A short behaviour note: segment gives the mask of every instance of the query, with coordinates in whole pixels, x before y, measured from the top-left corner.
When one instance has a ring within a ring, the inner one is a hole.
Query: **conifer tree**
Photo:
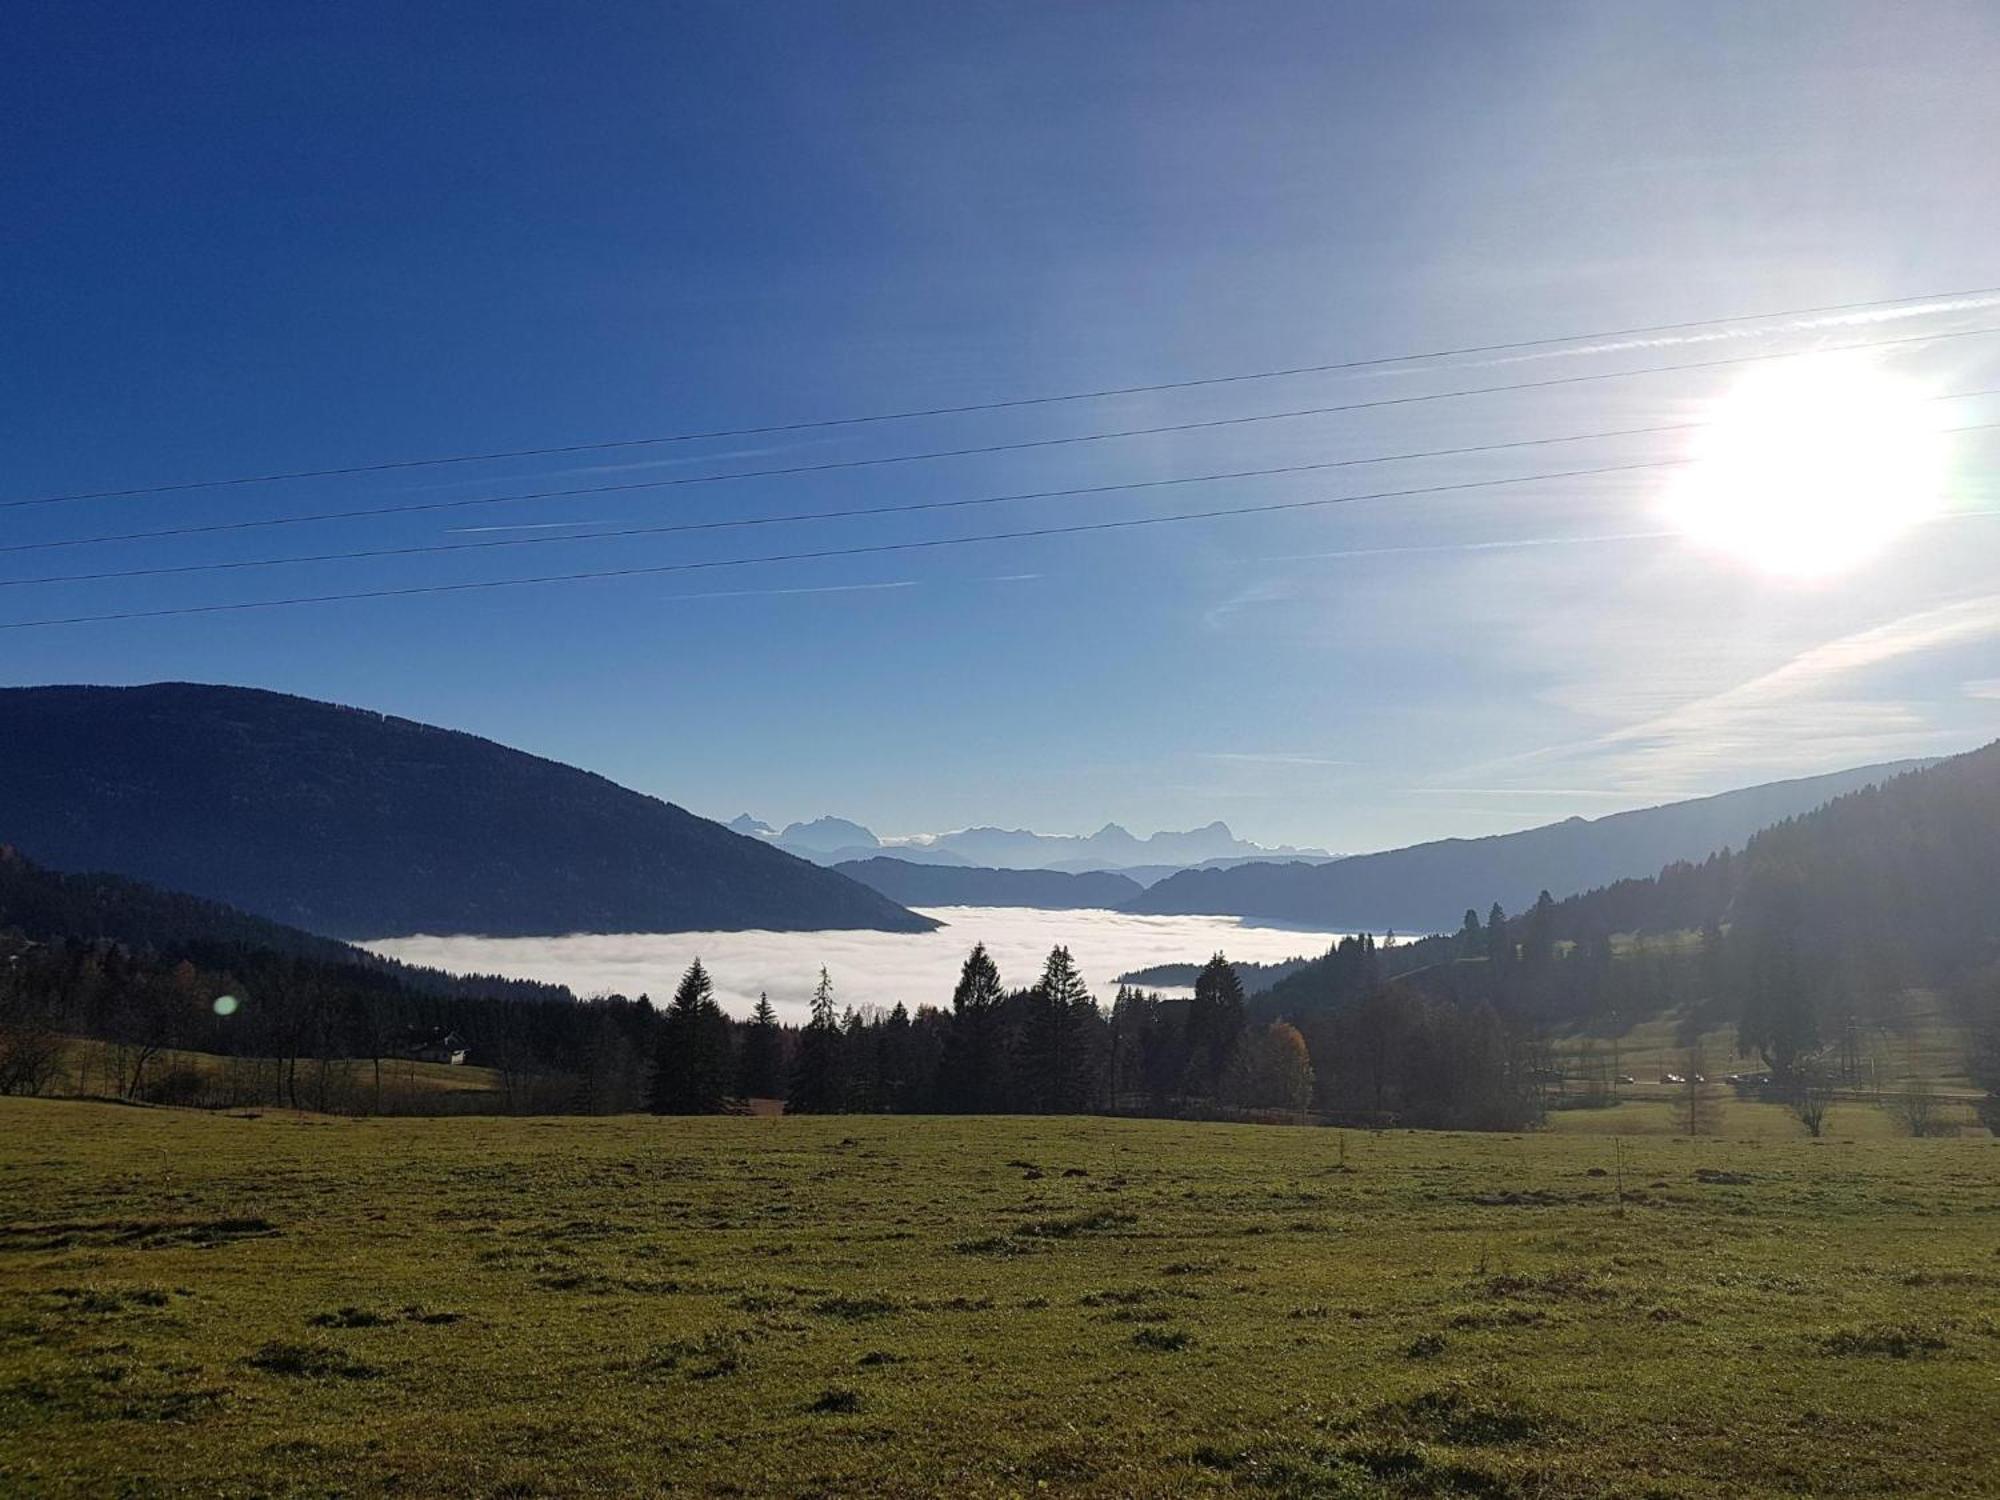
[[[875,1074],[880,1108],[893,1112],[905,1111],[918,1090],[913,1074],[912,1023],[908,1009],[899,1001],[877,1029],[876,1043]]]
[[[795,1113],[834,1113],[841,1107],[844,1097],[841,1064],[842,1035],[828,971],[822,967],[811,1006],[810,1020],[800,1036],[787,1099],[787,1111]]]
[[[1091,1106],[1096,1090],[1095,1033],[1102,1020],[1067,947],[1053,948],[1038,983],[1028,996],[1022,1042],[1024,1073],[1023,1102],[1033,1111],[1052,1113],[1075,1112]]]
[[[662,1020],[651,1101],[653,1112],[667,1114],[719,1114],[727,1105],[730,1080],[729,1023],[713,997],[712,980],[697,957],[683,976]]]
[[[765,993],[761,995],[744,1035],[738,1075],[738,1095],[743,1098],[778,1098],[784,1085],[782,1073],[782,1040],[775,1011]]]
[[[1188,1013],[1187,1031],[1191,1069],[1197,1074],[1194,1080],[1200,1091],[1212,1098],[1217,1096],[1232,1053],[1245,1024],[1245,998],[1240,979],[1223,954],[1217,952],[1197,976],[1194,997]]]
[[[1554,902],[1549,892],[1545,888],[1540,893],[1529,915],[1526,936],[1523,945],[1523,959],[1531,966],[1547,965],[1554,957]]]
[[[1003,1109],[1007,1088],[1002,1023],[1003,988],[999,971],[982,943],[976,944],[964,962],[953,996],[941,1086],[942,1106],[954,1112],[987,1113]]]

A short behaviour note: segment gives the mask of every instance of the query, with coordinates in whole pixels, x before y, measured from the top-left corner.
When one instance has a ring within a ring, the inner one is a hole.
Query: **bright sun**
[[[1719,403],[1695,440],[1692,465],[1671,487],[1666,498],[1667,515],[1689,538],[1772,572],[1797,577],[1823,577],[1849,570],[1876,554],[1897,535],[1937,514],[1943,493],[1944,456],[1935,403],[1913,383],[1841,356],[1812,356],[1761,367],[1747,376]]]

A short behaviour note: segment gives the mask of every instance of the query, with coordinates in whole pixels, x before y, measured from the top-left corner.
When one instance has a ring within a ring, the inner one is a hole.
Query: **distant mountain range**
[[[1171,871],[1225,861],[1285,859],[1308,861],[1332,859],[1326,851],[1288,846],[1266,847],[1238,838],[1220,821],[1189,831],[1161,831],[1141,839],[1114,822],[1087,836],[1045,835],[1026,830],[980,827],[887,843],[863,825],[833,815],[776,829],[746,813],[727,825],[736,832],[764,839],[796,855],[827,865],[850,863],[882,854],[912,864],[1027,870],[1043,869],[1083,873],[1100,870],[1143,870],[1154,880]]]
[[[1929,762],[1907,761],[1782,782],[1588,820],[1579,818],[1507,835],[1439,841],[1317,865],[1256,863],[1225,870],[1183,871],[1154,884],[1125,907],[1134,913],[1232,915],[1341,931],[1398,929],[1406,933],[1456,929],[1468,907],[1484,913],[1495,900],[1512,913],[1534,902],[1544,888],[1558,898],[1745,842],[1753,833],[1862,787],[1888,780]]]
[[[866,929],[920,933],[937,924],[838,874],[601,777],[471,736],[372,712],[252,689],[184,684],[0,689],[0,841],[57,870],[110,872],[197,895],[322,935],[356,939],[423,932],[522,935],[629,931]]]
[[[905,906],[999,906],[1047,909],[1116,908],[1141,894],[1144,886],[1123,874],[1110,871],[1078,873],[1044,870],[925,866],[890,857],[879,856],[839,864],[833,868]]]

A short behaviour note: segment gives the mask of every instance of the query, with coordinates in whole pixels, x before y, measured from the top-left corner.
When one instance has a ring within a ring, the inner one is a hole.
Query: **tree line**
[[[393,1060],[412,1036],[457,1031],[498,1078],[497,1101],[458,1091],[460,1103],[523,1110],[710,1112],[750,1099],[784,1099],[792,1110],[1278,1114],[1472,1128],[1519,1128],[1541,1109],[1551,1070],[1551,1033],[1615,1036],[1649,1016],[1678,1012],[1687,1041],[1726,1023],[1808,1122],[1834,1082],[1852,1087],[1870,1066],[1866,1039],[1896,1033],[1913,987],[1947,995],[1971,1038],[1970,1071],[2000,1114],[2000,776],[2000,746],[1846,796],[1759,834],[1744,847],[1558,901],[1545,892],[1525,913],[1470,909],[1457,931],[1403,943],[1349,937],[1247,1002],[1235,970],[1218,954],[1182,998],[1122,985],[1107,1009],[1095,1002],[1066,949],[1052,950],[1038,975],[1010,988],[983,947],[969,953],[952,993],[932,1006],[841,1005],[824,973],[803,1025],[782,1025],[768,999],[745,1021],[725,1017],[699,964],[663,1008],[644,996],[577,1002],[563,989],[411,970],[223,908],[106,877],[52,875],[0,850],[0,1091],[43,1087],[67,1035],[103,1038],[118,1049],[116,1090],[137,1098],[162,1084],[155,1059],[177,1048],[246,1060],[238,1092],[303,1107],[437,1107],[436,1098],[398,1097]],[[209,1003],[225,994],[244,1002],[226,1016]]]
[[[1032,984],[1010,989],[983,944],[965,958],[948,1006],[842,1009],[823,970],[802,1027],[781,1026],[766,996],[748,1022],[732,1026],[714,1000],[712,980],[699,961],[690,967],[665,1011],[648,1106],[660,1113],[721,1113],[748,1099],[782,1099],[789,1112],[1098,1113],[1273,1119],[1318,1115],[1361,1122],[1511,1129],[1532,1121],[1539,1109],[1528,1039],[1511,1032],[1490,1007],[1467,1008],[1377,983],[1365,1004],[1317,1028],[1317,1042],[1285,1018],[1253,1015],[1235,968],[1219,953],[1197,972],[1191,995],[1176,998],[1121,985],[1107,1011],[1094,1000],[1067,947],[1054,947]],[[1375,941],[1356,937],[1335,950],[1360,976],[1377,973]]]

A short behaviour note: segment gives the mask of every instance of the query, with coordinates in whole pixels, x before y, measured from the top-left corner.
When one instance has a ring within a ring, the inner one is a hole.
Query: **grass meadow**
[[[270,1112],[251,1117],[68,1101],[0,1099],[0,1492],[10,1495],[1194,1494],[1483,1496],[1964,1495],[2000,1493],[2000,1143],[1841,1136],[1700,1139],[1549,1132],[1507,1137],[1081,1119],[772,1118],[337,1119]]]

